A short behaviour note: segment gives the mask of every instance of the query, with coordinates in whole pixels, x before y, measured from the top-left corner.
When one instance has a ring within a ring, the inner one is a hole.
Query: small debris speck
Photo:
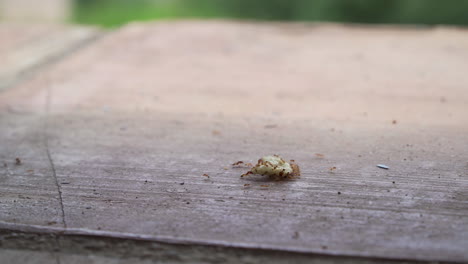
[[[238,161],[232,164],[233,169],[234,168],[238,168],[249,167],[249,168],[254,166],[253,165],[252,163],[246,163],[242,161]]]
[[[218,130],[213,130],[212,133],[212,135],[216,136],[220,136],[221,134],[222,133]]]
[[[392,181],[392,184],[395,184],[395,181]]]
[[[250,184],[244,184],[244,187],[250,187]]]
[[[337,192],[339,196],[341,193],[340,191]]]
[[[328,169],[330,170],[328,171],[332,172],[336,170],[337,169],[335,166]]]
[[[91,209],[91,207],[86,207],[86,209]]]
[[[392,123],[393,124],[397,124],[397,120],[393,120]]]
[[[265,125],[264,128],[269,129],[275,128],[278,126],[275,124],[268,124],[270,125]]]
[[[21,159],[17,157],[15,160],[15,164],[17,165],[21,165],[22,163]]]
[[[266,184],[264,185],[260,185],[260,187],[268,188],[270,186]]]
[[[202,176],[209,178],[211,177],[207,174],[203,174]]]
[[[186,183],[183,182],[181,183],[180,184],[180,185],[184,185]]]
[[[379,168],[388,170],[390,168],[387,166],[382,164],[378,164],[377,167]]]
[[[324,155],[319,153],[317,153],[314,155],[318,158],[324,158]]]
[[[294,239],[298,239],[299,237],[299,232],[296,231],[296,233],[295,231],[292,237]]]

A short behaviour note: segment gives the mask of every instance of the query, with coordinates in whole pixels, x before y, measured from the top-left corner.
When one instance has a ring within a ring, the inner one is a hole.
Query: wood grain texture
[[[94,232],[94,234],[78,234],[69,229],[65,232],[51,229],[25,227],[23,231],[12,231],[4,230],[5,224],[0,231],[0,260],[7,263],[19,260],[23,263],[94,263],[213,263],[273,263],[277,264],[284,263],[308,263],[333,264],[338,263],[359,264],[382,263],[386,264],[395,263],[422,263],[414,261],[390,260],[385,259],[365,258],[298,253],[254,248],[245,248],[227,247],[212,245],[197,245],[190,243],[170,243],[145,239],[137,239],[121,234],[111,234],[107,232]]]
[[[326,25],[243,24],[219,22],[175,22],[130,25],[99,40],[92,46],[79,51],[28,82],[0,94],[0,158],[8,164],[0,172],[0,221],[61,229],[143,236],[148,239],[338,255],[436,261],[467,261],[468,235],[468,94],[466,88],[468,81],[468,36],[466,30],[445,28],[424,29],[367,28]],[[239,176],[247,170],[229,166],[239,160],[254,162],[263,155],[274,153],[295,161],[301,166],[302,177],[294,181],[274,182],[255,176],[242,180]],[[14,157],[22,157],[23,165],[14,165]],[[390,170],[378,169],[377,164],[386,164]]]

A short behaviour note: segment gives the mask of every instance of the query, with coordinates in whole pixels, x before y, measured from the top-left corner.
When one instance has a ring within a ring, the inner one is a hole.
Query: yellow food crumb
[[[281,176],[284,174],[288,174],[292,173],[292,168],[290,164],[284,161],[281,157],[277,156],[266,156],[259,160],[258,164],[254,167],[252,169],[252,173],[257,174],[268,175]]]
[[[287,162],[277,155],[269,155],[259,159],[257,164],[248,172],[241,177],[251,174],[257,174],[266,175],[274,179],[278,180],[285,179],[289,179],[295,176],[300,176],[299,167],[293,163],[295,161],[291,160],[291,164]]]

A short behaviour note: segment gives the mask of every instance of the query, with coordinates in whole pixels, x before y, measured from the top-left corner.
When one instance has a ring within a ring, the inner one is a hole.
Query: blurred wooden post
[[[71,14],[72,0],[39,0],[41,1],[33,0],[0,0],[0,19],[10,21],[51,22],[62,22],[67,20]]]

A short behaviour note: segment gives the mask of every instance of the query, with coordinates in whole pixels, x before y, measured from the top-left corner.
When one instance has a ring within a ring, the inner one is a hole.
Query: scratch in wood
[[[48,134],[49,128],[49,124],[48,124],[50,108],[51,95],[51,91],[50,84],[47,90],[45,109],[46,115],[45,113],[44,134],[44,143],[48,160],[51,167],[54,180],[59,196],[59,200],[61,212],[62,223],[64,228],[68,228],[67,227],[63,202],[62,192],[61,187],[58,181],[56,170],[50,151],[49,144],[49,139]]]

